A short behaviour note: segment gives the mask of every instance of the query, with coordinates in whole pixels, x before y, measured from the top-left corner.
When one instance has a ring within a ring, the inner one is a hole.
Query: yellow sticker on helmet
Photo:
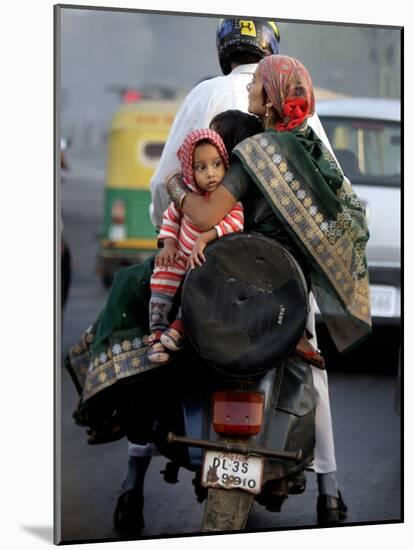
[[[239,25],[241,29],[241,35],[246,35],[256,37],[256,30],[254,22],[250,20],[239,20]]]

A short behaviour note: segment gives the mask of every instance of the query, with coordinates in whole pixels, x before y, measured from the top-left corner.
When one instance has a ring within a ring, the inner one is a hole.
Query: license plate
[[[397,292],[394,287],[372,285],[370,289],[371,293],[371,315],[381,317],[394,317],[396,310]]]
[[[218,487],[228,489],[233,489],[238,488],[256,494],[260,493],[262,484],[264,459],[260,457],[250,456],[206,450],[204,456],[202,478],[201,482],[204,487]]]

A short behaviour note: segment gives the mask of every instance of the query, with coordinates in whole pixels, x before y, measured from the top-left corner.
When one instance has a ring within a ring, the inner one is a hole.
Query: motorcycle
[[[304,331],[309,308],[307,283],[295,258],[279,243],[260,234],[244,233],[229,235],[212,243],[206,250],[206,263],[187,273],[182,292],[182,308],[186,325],[188,346],[177,358],[178,366],[171,370],[171,380],[163,384],[150,417],[155,419],[154,423],[143,421],[142,408],[138,420],[129,410],[128,440],[138,443],[154,441],[162,454],[169,459],[164,474],[165,481],[176,484],[179,468],[183,467],[195,473],[193,482],[197,500],[206,502],[201,530],[205,532],[240,530],[244,528],[254,499],[270,511],[278,512],[289,494],[300,494],[305,488],[303,472],[312,463],[315,443],[315,414],[316,400],[311,370],[307,362],[292,353]]]

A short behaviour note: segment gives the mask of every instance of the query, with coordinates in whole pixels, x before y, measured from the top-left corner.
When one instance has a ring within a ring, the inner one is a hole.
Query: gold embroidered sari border
[[[303,188],[303,182],[300,175],[294,174],[295,170],[291,168],[289,163],[275,143],[271,144],[272,157],[264,149],[260,137],[249,139],[243,148],[243,159],[260,184],[272,200],[285,221],[293,230],[324,273],[350,313],[365,323],[370,323],[369,306],[369,291],[358,292],[359,286],[351,275],[334,247],[322,230],[318,223],[301,201],[305,200],[306,194]],[[324,219],[320,214],[319,221]]]

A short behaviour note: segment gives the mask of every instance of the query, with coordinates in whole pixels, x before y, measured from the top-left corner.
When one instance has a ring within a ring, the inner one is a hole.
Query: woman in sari
[[[170,196],[189,218],[204,231],[213,226],[240,200],[243,204],[245,215],[245,231],[256,231],[276,239],[287,247],[300,263],[330,334],[339,351],[344,352],[355,346],[371,332],[369,287],[365,248],[369,236],[363,207],[334,158],[307,123],[307,119],[314,113],[315,103],[311,79],[305,67],[297,60],[286,56],[272,55],[261,60],[249,88],[249,111],[262,119],[266,131],[243,141],[234,149],[231,165],[220,187],[211,194],[209,202],[201,207],[200,198],[184,189],[177,174],[167,182]],[[312,367],[313,376],[318,398],[316,412],[316,439],[314,468],[317,474],[319,493],[317,510],[319,523],[344,520],[347,510],[336,483],[336,467],[326,371]],[[315,342],[314,323],[308,335]]]

